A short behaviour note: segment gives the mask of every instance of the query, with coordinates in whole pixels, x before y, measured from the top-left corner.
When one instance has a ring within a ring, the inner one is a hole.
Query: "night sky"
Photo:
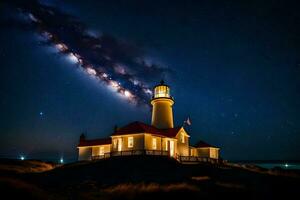
[[[102,1],[94,0],[76,1],[70,0],[56,1],[28,1],[0,3],[0,57],[1,63],[0,96],[0,156],[14,158],[20,157],[58,160],[62,157],[66,160],[75,160],[77,153],[76,147],[81,133],[86,132],[89,139],[105,137],[111,134],[115,125],[122,126],[133,121],[151,122],[151,110],[148,103],[150,96],[149,90],[162,79],[170,86],[175,102],[173,109],[175,125],[181,126],[186,118],[190,117],[192,125],[185,128],[191,136],[191,144],[200,139],[220,147],[223,159],[237,160],[260,159],[264,160],[283,159],[300,159],[299,144],[300,140],[300,7],[296,1],[227,1]],[[68,50],[55,48],[59,42],[68,45]],[[75,52],[82,57],[80,61],[71,52]],[[120,85],[112,87],[116,83]]]

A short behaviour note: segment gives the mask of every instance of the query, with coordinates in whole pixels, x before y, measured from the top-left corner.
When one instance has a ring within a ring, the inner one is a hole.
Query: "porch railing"
[[[95,160],[107,158],[114,156],[124,156],[141,155],[154,155],[165,156],[169,156],[169,152],[168,151],[158,150],[130,150],[126,151],[114,151],[107,153],[106,153],[103,155],[92,156],[92,160]]]
[[[181,162],[203,162],[214,163],[218,163],[221,161],[218,159],[206,157],[189,156],[182,156],[178,155],[177,158],[178,161]]]
[[[169,151],[157,150],[129,150],[127,151],[114,151],[107,153],[106,153],[103,155],[92,156],[92,160],[96,160],[108,158],[116,156],[124,156],[143,155],[151,155],[166,156],[170,156]],[[175,159],[182,163],[199,163],[203,162],[208,163],[212,163],[216,164],[222,162],[218,159],[216,159],[207,157],[187,156],[181,156],[177,154],[175,155]]]

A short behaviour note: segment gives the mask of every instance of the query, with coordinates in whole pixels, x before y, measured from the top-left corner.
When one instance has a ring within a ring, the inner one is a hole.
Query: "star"
[[[42,111],[38,114],[41,116],[45,115],[44,114]]]

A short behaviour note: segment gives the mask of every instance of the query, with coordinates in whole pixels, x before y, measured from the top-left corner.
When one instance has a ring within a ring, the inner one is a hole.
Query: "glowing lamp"
[[[164,81],[160,81],[162,82],[154,88],[154,94],[153,98],[162,98],[160,97],[167,98],[171,98],[170,93],[170,91],[169,86],[164,84]]]

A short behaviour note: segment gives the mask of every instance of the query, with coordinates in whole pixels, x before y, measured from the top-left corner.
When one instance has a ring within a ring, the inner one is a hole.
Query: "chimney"
[[[117,125],[115,125],[114,128],[114,133],[118,131],[118,129],[119,129]]]
[[[84,133],[83,132],[80,136],[80,142],[81,142],[85,141],[86,137]]]

